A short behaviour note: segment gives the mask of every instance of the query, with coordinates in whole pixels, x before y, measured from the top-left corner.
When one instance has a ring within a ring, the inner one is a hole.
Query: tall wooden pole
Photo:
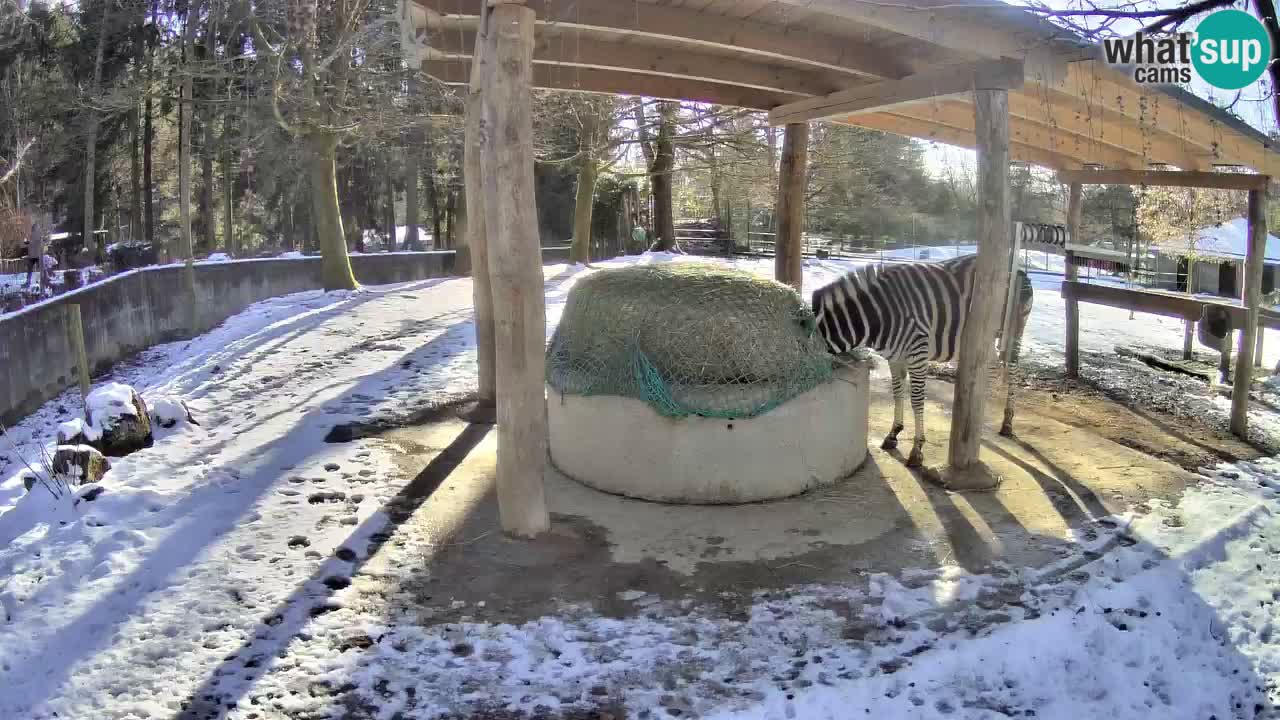
[[[479,402],[484,406],[493,406],[496,401],[496,382],[495,375],[493,298],[488,260],[488,243],[486,235],[486,216],[481,164],[482,120],[481,98],[487,72],[491,65],[493,36],[489,32],[490,17],[487,8],[483,13],[477,33],[470,82],[465,102],[464,151],[464,186],[466,217],[462,246],[457,250],[455,271],[461,274],[471,274],[473,282],[473,302],[477,345]]]
[[[1235,374],[1233,382],[1230,427],[1233,434],[1247,440],[1247,414],[1253,370],[1253,359],[1258,329],[1259,310],[1261,301],[1263,270],[1267,232],[1266,223],[1266,189],[1257,189],[1249,191],[1248,212],[1248,245],[1245,265],[1244,300],[1246,311],[1246,319],[1240,335]]]
[[[954,396],[948,460],[949,470],[948,485],[957,489],[976,489],[993,485],[995,479],[977,469],[990,362],[996,328],[1001,316],[1001,301],[1005,295],[1010,244],[1009,159],[1009,119],[1007,90],[978,89],[974,93],[979,207],[977,229],[979,247],[969,309],[962,334]]]
[[[1079,374],[1079,306],[1075,296],[1065,299],[1066,317],[1066,336],[1065,340],[1066,356],[1066,374],[1068,378],[1077,378]],[[1082,184],[1072,183],[1069,189],[1069,195],[1067,219],[1067,244],[1079,244],[1079,234],[1082,216]],[[1074,254],[1072,250],[1064,248],[1065,263],[1064,268],[1064,279],[1069,282],[1077,282],[1078,274],[1074,261]]]
[[[804,213],[804,193],[807,174],[807,151],[809,128],[808,123],[787,123],[785,130],[779,177],[777,201],[778,225],[775,241],[775,279],[800,290],[802,286],[802,237]]]
[[[534,189],[531,94],[535,12],[521,5],[500,4],[492,8],[489,18],[486,64],[482,82],[480,143],[486,238],[490,244],[487,261],[492,282],[497,384],[497,494],[503,530],[517,537],[532,537],[550,528],[544,495],[543,477],[547,456],[547,422],[544,385],[545,322],[544,287]]]

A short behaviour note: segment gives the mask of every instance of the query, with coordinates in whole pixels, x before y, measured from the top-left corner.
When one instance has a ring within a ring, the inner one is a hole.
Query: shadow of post
[[[493,426],[474,424],[468,425],[384,506],[386,520],[373,516],[350,534],[349,538],[369,537],[368,551],[362,556],[343,543],[335,556],[326,561],[263,621],[249,639],[235,652],[228,655],[182,703],[183,708],[172,720],[201,720],[220,717],[225,709],[234,708],[253,685],[268,669],[265,659],[278,656],[310,619],[331,609],[326,603],[332,592],[345,587],[351,577],[376,556],[402,525],[443,483],[488,434]],[[383,524],[376,531],[370,532],[372,524]]]

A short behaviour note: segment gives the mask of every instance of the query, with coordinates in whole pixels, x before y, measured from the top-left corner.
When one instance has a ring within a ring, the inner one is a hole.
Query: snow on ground
[[[401,489],[385,452],[369,441],[327,445],[322,438],[333,424],[402,414],[474,389],[470,280],[457,278],[369,288],[353,293],[308,292],[258,303],[198,339],[159,346],[118,367],[110,380],[133,384],[148,398],[184,399],[199,423],[158,430],[155,446],[114,462],[97,500],[74,505],[40,490],[25,495],[11,442],[28,463],[81,404],[73,390],[49,402],[0,441],[0,718],[168,718],[245,642],[276,627],[305,626],[301,637],[279,639],[285,657],[250,658],[272,669],[253,690],[275,694],[275,705],[228,708],[230,718],[326,717],[325,697],[304,690],[320,679],[346,685],[390,719],[411,691],[420,700],[414,718],[475,701],[525,709],[580,705],[597,686],[625,696],[632,710],[723,718],[827,718],[950,715],[957,717],[1253,717],[1254,705],[1280,701],[1264,681],[1280,672],[1274,632],[1280,595],[1280,464],[1273,461],[1224,466],[1172,506],[1156,506],[1140,517],[1113,519],[1098,543],[1119,543],[1101,565],[1042,575],[969,577],[950,567],[933,574],[873,578],[866,588],[814,587],[757,599],[747,619],[731,620],[653,601],[642,617],[618,621],[571,611],[518,626],[473,624],[426,628],[341,607],[343,592],[306,578],[340,578],[352,568],[339,548],[361,547],[386,524],[381,505]],[[1181,325],[1107,308],[1082,305],[1082,345],[1101,354],[1119,342],[1181,347]],[[1027,338],[1031,358],[1060,365],[1063,307],[1056,292],[1040,289]],[[986,605],[982,634],[940,620],[939,607],[1006,595],[1016,580],[1018,605]],[[590,270],[562,265],[545,267],[549,335],[573,282]],[[844,640],[832,600],[856,601],[871,633],[863,642]],[[811,289],[850,268],[849,262],[808,261],[805,287]],[[345,648],[333,638],[356,627],[377,640],[367,648]],[[694,258],[651,255],[610,263],[684,261]],[[735,265],[768,275],[772,262],[736,261]],[[1280,339],[1268,340],[1268,364],[1280,357]],[[314,604],[333,610],[307,620]],[[464,639],[474,651],[451,652]]]
[[[1280,615],[1276,502],[1280,463],[1270,462],[1223,470],[1171,506],[1162,506],[1141,517],[1106,520],[1111,529],[1086,547],[1109,550],[1098,563],[970,577],[957,568],[870,577],[866,588],[810,586],[757,594],[747,619],[728,619],[641,594],[627,598],[645,608],[637,619],[615,620],[573,608],[517,626],[469,622],[424,627],[406,617],[365,614],[345,608],[322,616],[253,691],[258,703],[236,709],[231,718],[283,707],[299,717],[322,717],[327,698],[304,687],[353,685],[360,707],[377,708],[379,718],[413,710],[412,717],[429,717],[463,708],[554,712],[589,707],[597,697],[623,697],[638,717],[698,717],[732,720],[958,717],[1117,718],[1255,718],[1277,700],[1280,654],[1272,636]],[[335,653],[331,649],[354,630],[377,639],[371,646]],[[860,608],[848,617],[839,608]]]

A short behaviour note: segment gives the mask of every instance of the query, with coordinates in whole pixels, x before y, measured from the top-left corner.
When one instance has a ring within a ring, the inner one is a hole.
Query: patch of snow
[[[199,423],[194,421],[191,411],[185,400],[178,396],[158,394],[149,394],[144,397],[144,401],[149,411],[153,426],[153,432],[157,430],[166,430]]]
[[[119,418],[126,416],[135,417],[138,413],[132,401],[134,391],[132,387],[122,383],[110,382],[93,389],[86,399],[85,404],[90,420],[87,424],[96,437],[114,427]]]
[[[81,436],[92,442],[101,438],[101,429],[97,426],[87,422],[82,418],[78,417],[58,424],[56,435],[61,445],[66,440]]]

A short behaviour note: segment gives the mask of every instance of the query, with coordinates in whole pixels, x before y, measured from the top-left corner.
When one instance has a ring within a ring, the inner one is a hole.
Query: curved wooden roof
[[[961,8],[951,0],[527,0],[538,19],[533,78],[538,87],[698,101],[771,111],[773,121],[827,119],[965,147],[975,146],[971,94],[962,89],[990,71],[1007,80],[1009,66],[991,60],[1015,58],[1017,81],[1000,86],[1010,88],[1010,158],[1061,170],[1090,166],[1136,169],[1165,164],[1192,170],[1237,165],[1264,174],[1280,174],[1280,153],[1267,137],[1213,105],[1175,88],[1143,87],[1096,58],[1096,50],[1027,11],[992,0],[967,0]],[[446,83],[465,84],[482,0],[412,0],[419,42],[426,45],[424,70]]]

